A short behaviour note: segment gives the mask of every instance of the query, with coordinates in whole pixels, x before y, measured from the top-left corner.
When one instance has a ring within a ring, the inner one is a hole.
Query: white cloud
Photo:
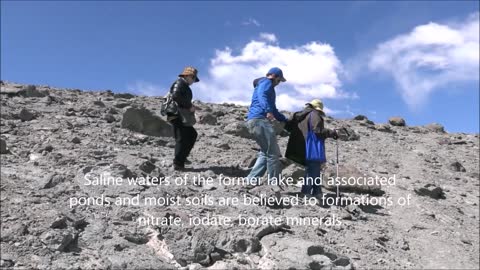
[[[249,105],[253,91],[252,80],[264,76],[270,67],[277,66],[281,68],[287,81],[276,87],[277,95],[277,107],[282,110],[295,110],[303,107],[305,103],[315,98],[334,99],[357,98],[356,94],[343,91],[341,82],[338,75],[343,72],[343,68],[332,47],[328,44],[313,41],[306,44],[290,48],[280,47],[277,43],[277,37],[270,33],[261,33],[259,40],[252,40],[236,53],[228,47],[216,51],[216,55],[211,59],[207,74],[200,70],[201,82],[193,86],[195,97],[208,102],[228,102]]]
[[[371,70],[385,72],[391,75],[398,85],[404,100],[410,107],[419,107],[433,91],[453,83],[479,80],[479,13],[471,15],[462,22],[457,22],[441,24],[432,22],[415,27],[410,33],[400,35],[377,46],[370,59],[369,66]]]
[[[148,82],[142,81],[137,81],[133,84],[131,84],[127,86],[127,90],[132,93],[133,93],[146,96],[155,96],[162,95],[162,93],[166,93],[168,91],[163,88],[157,85]]]
[[[242,25],[248,26],[250,25],[254,25],[258,27],[262,25],[255,19],[253,18],[248,18],[247,20],[242,22]]]
[[[260,39],[261,39],[268,42],[273,42],[271,43],[277,42],[277,38],[274,34],[268,33],[260,33]]]

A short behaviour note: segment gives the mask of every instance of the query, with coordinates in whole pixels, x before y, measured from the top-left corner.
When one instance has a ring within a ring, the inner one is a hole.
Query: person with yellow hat
[[[339,139],[336,130],[327,129],[324,125],[324,118],[325,116],[323,102],[319,99],[315,99],[306,104],[305,108],[301,111],[295,112],[285,126],[285,129],[291,133],[288,142],[285,157],[295,162],[305,166],[305,177],[301,192],[307,196],[314,196],[318,198],[322,197],[321,180],[321,165],[326,162],[324,144],[324,140],[327,138]],[[323,148],[323,152],[321,158],[311,159],[308,155],[308,144],[311,143],[309,133],[318,139]]]
[[[195,123],[195,107],[192,103],[192,91],[190,87],[193,83],[199,82],[198,73],[197,69],[190,66],[184,68],[182,73],[178,75],[178,78],[172,85],[169,92],[172,98],[176,103],[178,108],[178,113],[174,115],[170,115],[166,118],[172,125],[174,129],[174,135],[176,143],[175,148],[175,156],[173,162],[175,170],[184,170],[185,163],[196,141],[198,134],[193,126]]]

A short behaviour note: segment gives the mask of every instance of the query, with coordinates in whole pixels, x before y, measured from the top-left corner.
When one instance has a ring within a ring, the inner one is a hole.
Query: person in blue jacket
[[[254,90],[247,118],[247,126],[250,132],[260,147],[256,163],[247,177],[248,183],[253,184],[257,183],[258,179],[268,172],[268,176],[270,180],[279,179],[282,169],[280,161],[281,152],[277,140],[275,131],[271,121],[276,120],[282,122],[286,122],[287,118],[277,110],[275,102],[276,98],[275,87],[282,82],[286,82],[281,69],[277,67],[273,67],[268,72],[265,77],[254,80]]]

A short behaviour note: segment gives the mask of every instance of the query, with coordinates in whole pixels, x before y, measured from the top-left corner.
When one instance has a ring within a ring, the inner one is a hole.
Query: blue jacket
[[[270,79],[266,78],[261,78],[254,81],[255,88],[252,97],[251,103],[247,117],[247,120],[256,119],[262,119],[266,118],[266,114],[269,112],[273,113],[274,117],[279,121],[286,122],[287,118],[277,110],[275,103],[276,95],[275,90]]]

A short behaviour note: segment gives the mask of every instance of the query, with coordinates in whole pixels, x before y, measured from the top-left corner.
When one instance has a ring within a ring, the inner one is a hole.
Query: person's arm
[[[272,102],[270,99],[270,93],[272,89],[272,84],[271,80],[267,79],[264,79],[258,84],[257,95],[258,100],[263,110],[267,113],[273,113]]]
[[[329,138],[333,138],[337,140],[338,136],[335,130],[327,129],[329,128],[324,128],[324,121],[323,117],[322,117],[317,114],[312,114],[312,120],[311,118],[312,124],[312,129],[317,136],[318,137],[324,139]]]
[[[190,100],[186,98],[186,91],[187,91],[186,87],[188,87],[185,82],[184,82],[180,79],[176,81],[175,81],[171,88],[172,98],[179,106],[179,107],[183,108],[190,109],[193,105]]]
[[[291,132],[293,131],[295,125],[298,125],[298,122],[296,120],[296,114],[298,113],[294,113],[291,117],[291,118],[286,121],[284,128],[286,131]]]
[[[279,112],[277,108],[275,106],[274,109],[273,114],[276,119],[281,122],[286,122],[287,120],[286,116]]]
[[[287,121],[287,119],[284,115],[280,113],[276,107],[275,103],[275,99],[273,89],[272,82],[270,79],[266,79],[259,84],[259,89],[258,90],[260,94],[260,103],[262,107],[263,107],[267,114],[269,113],[273,114],[274,118],[278,120],[278,121],[285,122]]]

